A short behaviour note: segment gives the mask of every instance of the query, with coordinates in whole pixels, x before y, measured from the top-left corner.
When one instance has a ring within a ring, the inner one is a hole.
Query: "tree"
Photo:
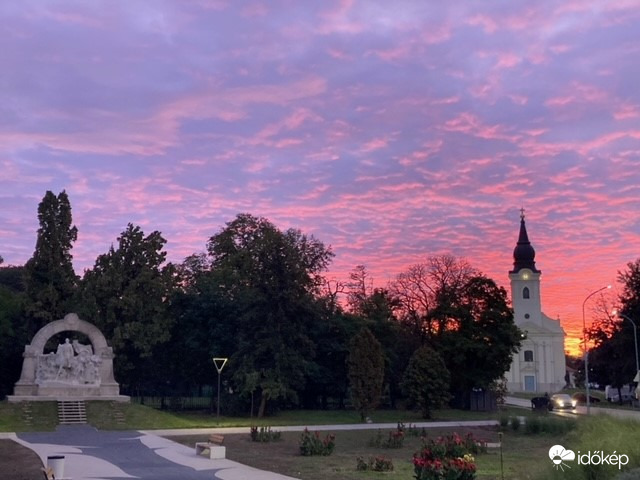
[[[443,322],[444,318],[433,315],[437,308],[456,303],[456,296],[467,280],[478,273],[464,260],[447,254],[428,258],[426,263],[417,264],[410,267],[406,271],[399,274],[391,285],[391,293],[398,303],[399,320],[410,328],[416,336],[424,341],[435,338],[445,330],[446,326]]]
[[[467,396],[472,388],[489,388],[493,381],[499,379],[510,367],[512,356],[520,345],[520,331],[514,324],[512,311],[508,304],[506,291],[472,267],[465,261],[446,255],[429,259],[427,263],[411,267],[404,274],[400,274],[392,286],[392,290],[401,303],[399,311],[401,320],[423,344],[432,346],[442,357],[451,375],[451,389],[457,405],[467,406]]]
[[[77,228],[72,223],[71,206],[65,190],[57,196],[48,190],[38,207],[39,228],[34,254],[25,266],[26,279],[27,311],[29,322],[29,330],[32,335],[40,328],[51,321],[62,318],[68,311],[69,304],[74,294],[78,279],[73,270],[71,249],[77,238]]]
[[[153,352],[157,353],[156,359],[162,359],[160,348],[168,341],[172,321],[169,311],[169,304],[174,286],[174,268],[172,264],[165,265],[166,254],[163,250],[166,241],[157,230],[146,236],[140,227],[129,224],[127,228],[118,238],[118,248],[111,247],[107,253],[98,257],[93,268],[86,271],[81,284],[80,313],[101,329],[115,352],[114,366],[120,382],[130,390],[151,383],[159,372],[158,363],[151,359]]]
[[[0,366],[0,399],[11,392],[15,383],[19,378],[22,365],[22,354],[25,346],[31,340],[27,336],[24,320],[24,267],[8,266],[0,268]]]
[[[438,351],[444,359],[451,374],[452,393],[456,394],[459,404],[467,404],[466,395],[474,388],[490,388],[492,382],[500,378],[509,370],[513,356],[519,349],[521,338],[521,332],[514,323],[512,310],[508,305],[506,289],[496,286],[494,281],[482,275],[470,277],[462,287],[453,304],[441,304],[435,314],[446,327],[439,339]]]
[[[430,347],[424,346],[415,351],[403,376],[402,387],[404,393],[412,404],[420,409],[424,418],[431,418],[432,410],[444,406],[449,399],[450,376],[442,357]]]
[[[589,354],[589,364],[590,380],[618,388],[619,397],[621,402],[620,390],[623,386],[632,382],[636,374],[635,347],[634,329],[630,321],[612,313],[612,307],[604,298],[597,303],[597,318],[587,333],[587,337],[594,345]],[[636,322],[636,326],[640,324],[640,259],[627,264],[627,270],[618,273],[618,281],[622,284],[623,288],[618,300],[620,304],[620,313]]]
[[[298,401],[298,392],[303,390],[307,376],[312,369],[316,346],[310,336],[313,323],[321,320],[317,297],[324,282],[322,275],[333,255],[321,242],[294,229],[282,232],[266,219],[241,213],[221,231],[210,239],[207,247],[211,264],[211,273],[217,280],[217,287],[233,306],[234,316],[224,319],[224,327],[233,335],[233,342],[223,354],[230,357],[236,390],[247,391],[244,384],[253,372],[259,372],[258,389],[260,397],[258,416],[263,416],[269,401]]]
[[[356,409],[360,413],[362,421],[379,405],[384,377],[384,358],[382,346],[368,328],[363,328],[350,342],[348,361],[348,372],[351,389],[352,400]]]

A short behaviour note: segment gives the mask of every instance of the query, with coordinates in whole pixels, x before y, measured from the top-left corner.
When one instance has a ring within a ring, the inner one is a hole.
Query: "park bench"
[[[224,436],[219,434],[213,434],[209,436],[209,437],[207,442],[197,442],[195,446],[196,454],[199,455],[205,450],[209,450],[209,459],[222,459],[226,457],[226,448],[222,445],[224,441]]]

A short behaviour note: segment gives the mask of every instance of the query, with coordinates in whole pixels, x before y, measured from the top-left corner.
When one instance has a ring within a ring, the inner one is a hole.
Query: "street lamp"
[[[634,335],[635,350],[636,366],[636,376],[640,370],[640,366],[638,352],[637,328],[636,324],[631,318],[624,314],[618,311],[614,310],[613,314],[628,320],[632,323],[633,327]]]
[[[586,393],[586,397],[587,415],[591,414],[590,413],[590,391],[589,378],[588,355],[588,345],[586,339],[585,307],[586,302],[593,296],[598,293],[606,289],[610,289],[612,285],[609,285],[598,289],[592,292],[587,296],[583,302],[582,307],[583,333],[583,339],[585,351],[585,371]]]
[[[228,358],[220,357],[214,357],[213,362],[218,374],[218,378],[217,401],[217,418],[219,422],[220,410],[220,401],[221,379],[221,373],[224,367],[228,360]]]

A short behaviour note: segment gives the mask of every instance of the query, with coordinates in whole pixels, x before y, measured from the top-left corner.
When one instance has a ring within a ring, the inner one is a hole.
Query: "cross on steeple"
[[[521,220],[524,220],[525,216],[525,209],[522,207],[520,210],[521,216],[520,214]]]

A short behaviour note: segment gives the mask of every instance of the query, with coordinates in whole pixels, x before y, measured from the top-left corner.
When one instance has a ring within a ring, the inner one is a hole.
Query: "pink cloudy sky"
[[[525,206],[529,232],[543,276],[543,306],[548,316],[560,317],[571,338],[580,334],[582,301],[588,293],[615,280],[617,271],[640,256],[640,3],[636,0],[495,1],[489,0],[460,2],[364,0],[293,1],[185,0],[124,1],[27,0],[0,3],[0,253],[8,264],[22,264],[31,256],[35,242],[37,206],[46,190],[69,192],[79,238],[73,251],[77,273],[92,265],[130,222],[164,233],[172,262],[204,249],[207,239],[242,211],[266,217],[282,228],[297,227],[331,245],[336,255],[329,276],[343,280],[356,264],[365,264],[380,287],[405,268],[433,254],[450,253],[464,258],[506,287],[517,235],[520,208]]]

